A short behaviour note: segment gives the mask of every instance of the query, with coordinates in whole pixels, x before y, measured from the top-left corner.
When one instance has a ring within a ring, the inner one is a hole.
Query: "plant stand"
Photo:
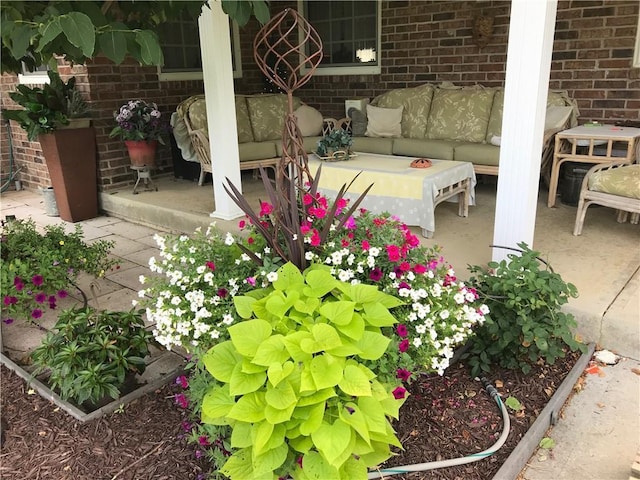
[[[155,184],[151,178],[151,171],[150,167],[146,166],[137,166],[131,165],[131,169],[137,172],[137,179],[133,189],[133,194],[138,194],[137,189],[141,180],[143,180],[144,186],[144,191],[158,191],[158,188]]]

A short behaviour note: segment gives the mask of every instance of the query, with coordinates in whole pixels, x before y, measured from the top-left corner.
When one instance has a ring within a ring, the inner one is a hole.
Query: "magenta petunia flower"
[[[303,466],[303,458],[304,457],[300,456],[296,459],[296,462],[302,470]]]
[[[319,246],[320,244],[320,235],[317,229],[313,229],[312,235],[311,237],[310,244],[313,246]]]
[[[15,277],[14,282],[14,288],[18,291],[22,291],[24,288],[24,284],[20,278],[19,277]]]
[[[272,205],[267,202],[261,202],[260,216],[264,216],[268,215],[273,212],[274,208],[273,205]]]
[[[354,229],[356,228],[356,224],[355,220],[351,215],[344,224],[345,228],[350,229]]]
[[[13,324],[14,320],[13,318],[6,318],[8,319],[4,319],[3,322],[4,323],[7,325]]]
[[[416,264],[413,269],[416,274],[422,274],[426,273],[427,269],[425,265],[421,264]]]
[[[37,319],[41,318],[43,314],[42,310],[38,309],[34,309],[31,314],[31,316],[33,319]]]
[[[393,395],[395,399],[401,399],[405,398],[406,394],[406,389],[402,387],[398,386],[400,387],[396,387],[392,392]]]
[[[248,281],[246,282],[252,286],[255,286],[256,284],[256,278],[254,277],[247,277],[246,281]]]
[[[210,261],[207,261],[206,263],[206,267],[213,271],[214,271],[216,267],[214,262]]]
[[[396,377],[401,380],[403,381],[407,381],[411,376],[411,372],[405,369],[397,369],[396,373]]]
[[[175,401],[180,407],[185,409],[188,408],[189,404],[189,400],[187,398],[184,394],[180,393],[180,394],[175,395],[174,400],[175,398]]]
[[[370,244],[367,240],[363,240],[361,246],[363,251],[368,251],[370,248]]]
[[[390,261],[395,262],[400,260],[400,250],[398,246],[394,245],[387,245],[386,248],[387,253]]]
[[[402,324],[399,324],[396,328],[396,332],[399,336],[404,338],[405,337],[408,335],[408,331],[406,325]]]
[[[369,278],[374,281],[379,281],[383,278],[383,273],[381,269],[376,267],[377,268],[372,269],[369,275]]]
[[[217,290],[217,295],[222,298],[225,298],[228,294],[228,290],[225,288],[221,288]]]
[[[40,286],[43,284],[44,280],[43,276],[41,275],[34,275],[31,280],[34,286]]]
[[[310,194],[306,193],[303,197],[303,203],[304,205],[308,205],[312,204],[313,200],[313,198]]]
[[[43,292],[39,292],[34,296],[34,300],[38,303],[44,303],[47,299],[47,295]]]
[[[195,452],[195,456],[198,460],[199,459],[203,456],[203,452],[200,450],[196,450]]]
[[[399,345],[399,351],[403,353],[407,351],[409,347],[409,343],[408,339],[405,339],[401,341]]]
[[[188,388],[189,385],[188,380],[185,375],[181,375],[177,377],[175,381],[176,384],[181,386],[184,389]]]
[[[3,300],[5,306],[13,305],[17,304],[18,300],[15,296],[5,296]]]
[[[200,437],[199,435],[198,441],[199,445],[205,447],[210,446],[210,443],[207,437],[208,436],[201,435]]]
[[[238,226],[240,229],[244,229],[246,225],[246,221],[244,220],[240,220],[238,224]]]
[[[193,427],[191,423],[191,422],[184,420],[181,423],[182,428],[185,432],[189,432],[191,431]]]

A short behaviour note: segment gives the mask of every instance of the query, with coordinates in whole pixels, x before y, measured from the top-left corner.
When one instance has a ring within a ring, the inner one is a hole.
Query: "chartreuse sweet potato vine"
[[[233,479],[271,479],[288,476],[294,479],[350,479],[366,478],[368,468],[390,458],[390,445],[401,446],[389,421],[390,417],[397,418],[403,398],[397,399],[361,361],[380,359],[391,340],[381,333],[381,328],[393,326],[396,322],[389,309],[403,304],[398,298],[384,293],[371,285],[345,283],[333,278],[326,266],[312,265],[303,274],[291,262],[278,269],[278,278],[270,287],[234,298],[237,312],[245,320],[229,327],[230,339],[211,348],[202,359],[207,369],[222,385],[211,389],[205,396],[202,408],[202,422],[232,427],[231,444],[235,450],[219,471]]]

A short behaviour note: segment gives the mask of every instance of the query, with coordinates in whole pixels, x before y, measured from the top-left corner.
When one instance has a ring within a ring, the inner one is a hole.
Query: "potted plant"
[[[95,217],[98,213],[97,184],[97,167],[95,134],[87,119],[79,125],[74,119],[87,117],[87,106],[76,86],[74,76],[65,83],[55,71],[48,71],[49,83],[41,87],[18,86],[16,92],[9,93],[10,98],[24,108],[2,111],[4,118],[16,121],[27,133],[29,141],[39,141],[47,166],[60,216],[65,221],[75,222]]]
[[[335,161],[348,160],[351,155],[351,148],[353,140],[350,134],[345,129],[335,129],[318,141],[316,153],[321,159],[329,161]]]
[[[146,101],[138,99],[130,101],[121,106],[114,114],[117,125],[110,133],[110,138],[119,137],[125,141],[133,167],[155,167],[155,156],[158,142],[164,145],[164,136],[168,131],[168,125],[161,118],[161,114],[156,103]]]

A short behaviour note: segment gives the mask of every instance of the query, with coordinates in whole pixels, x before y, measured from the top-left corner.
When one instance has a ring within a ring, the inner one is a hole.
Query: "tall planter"
[[[145,140],[140,141],[126,140],[125,144],[127,147],[132,166],[137,167],[155,167],[155,163],[157,144],[157,140],[143,141]]]
[[[60,129],[48,134],[42,134],[38,136],[50,176],[60,216],[65,221],[76,222],[96,217],[98,213],[97,172],[96,144],[95,135],[93,127],[86,128]]]

